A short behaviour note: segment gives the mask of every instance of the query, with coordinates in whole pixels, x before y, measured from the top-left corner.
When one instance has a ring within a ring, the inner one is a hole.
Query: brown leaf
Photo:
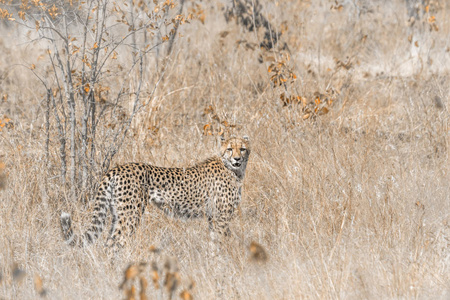
[[[43,282],[41,278],[38,274],[35,274],[34,279],[34,283],[35,289],[40,296],[43,297],[45,296],[47,292],[46,291],[43,287]]]
[[[133,265],[130,265],[125,272],[125,278],[128,280],[135,278],[139,273],[137,266]]]
[[[179,296],[180,296],[181,299],[186,300],[193,300],[193,297],[189,291],[185,290],[181,292]]]
[[[259,244],[253,241],[252,241],[249,247],[249,248],[251,255],[251,259],[258,262],[266,262],[268,258],[268,256],[264,248]]]
[[[323,107],[319,110],[318,115],[324,115],[328,113],[329,111],[330,110],[326,107]]]

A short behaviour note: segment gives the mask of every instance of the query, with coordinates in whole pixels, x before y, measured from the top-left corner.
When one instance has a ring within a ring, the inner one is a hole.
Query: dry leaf
[[[251,259],[258,262],[263,262],[267,261],[268,257],[266,252],[264,248],[259,244],[253,241],[250,245],[249,248],[251,255]]]
[[[34,279],[35,290],[36,290],[38,294],[42,297],[46,295],[47,292],[46,291],[43,287],[43,282],[41,278],[38,274],[35,274]]]
[[[181,299],[186,300],[193,300],[193,297],[190,292],[189,292],[185,290],[181,292],[179,296],[180,296]]]

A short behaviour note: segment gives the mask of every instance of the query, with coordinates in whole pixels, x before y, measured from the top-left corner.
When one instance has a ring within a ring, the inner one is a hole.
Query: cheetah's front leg
[[[234,210],[234,206],[232,203],[228,203],[224,201],[218,201],[216,204],[216,210],[212,214],[208,216],[209,230],[210,228],[212,238],[215,239],[217,235],[223,237],[228,237],[232,234],[229,228],[229,224],[232,218]]]

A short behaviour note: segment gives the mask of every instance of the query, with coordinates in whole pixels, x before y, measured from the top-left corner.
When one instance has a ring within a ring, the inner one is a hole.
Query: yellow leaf
[[[319,111],[319,115],[323,115],[328,113],[329,111],[329,109],[325,107],[324,107]]]
[[[157,270],[153,269],[151,273],[152,273],[152,280],[155,287],[155,289],[159,289],[159,276]]]
[[[192,300],[193,298],[193,296],[187,291],[185,290],[181,292],[179,296],[180,296],[181,299],[186,300]]]
[[[157,248],[153,245],[151,245],[149,249],[151,251],[149,252],[155,253],[159,253],[160,251],[161,250]]]
[[[253,241],[252,241],[249,247],[251,258],[255,261],[263,262],[267,261],[268,257],[268,256],[264,248],[259,244]]]
[[[138,266],[132,265],[130,266],[129,266],[125,272],[125,278],[128,280],[132,279],[138,275],[139,273],[139,271],[137,267]]]
[[[32,64],[30,68],[32,69],[30,70],[34,70],[36,68],[35,64]]]
[[[20,10],[18,14],[21,19],[25,21],[26,20],[25,16],[25,12],[21,11]]]
[[[42,296],[43,295],[46,293],[43,287],[43,282],[40,276],[36,274],[34,277],[34,283],[36,291]]]
[[[203,133],[204,135],[208,135],[211,131],[209,129],[211,128],[211,124],[208,124],[204,125],[203,129]]]

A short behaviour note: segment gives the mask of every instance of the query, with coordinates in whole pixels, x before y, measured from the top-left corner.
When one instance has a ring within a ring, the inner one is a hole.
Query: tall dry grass
[[[162,270],[168,259],[180,279],[176,297],[193,282],[192,295],[197,299],[290,299],[313,298],[377,299],[384,298],[448,298],[450,294],[450,260],[449,89],[449,7],[445,1],[435,1],[429,13],[435,15],[439,30],[429,31],[429,23],[409,27],[404,2],[376,3],[360,1],[331,9],[329,1],[261,1],[266,15],[276,28],[285,28],[281,41],[287,43],[291,52],[289,65],[298,79],[288,86],[289,91],[311,100],[315,94],[335,90],[329,113],[305,120],[301,104],[283,105],[279,95],[286,89],[272,86],[267,69],[271,61],[258,62],[259,56],[278,58],[279,53],[265,53],[236,42],[258,43],[258,33],[244,31],[238,24],[225,22],[219,5],[200,3],[205,11],[205,24],[195,21],[181,29],[184,37],[177,40],[167,73],[151,105],[139,113],[121,151],[115,158],[114,164],[136,161],[165,166],[182,166],[192,164],[215,153],[215,137],[204,134],[204,125],[218,126],[207,107],[212,106],[219,118],[237,126],[233,133],[250,135],[253,148],[244,185],[243,200],[232,224],[233,237],[222,247],[219,256],[213,253],[205,220],[184,221],[169,218],[153,207],[149,208],[136,235],[131,238],[128,246],[112,259],[104,253],[101,240],[91,248],[73,249],[65,245],[60,234],[59,213],[61,209],[72,211],[77,231],[86,228],[92,204],[68,203],[64,201],[68,188],[58,185],[58,145],[55,139],[50,140],[50,164],[46,164],[42,92],[35,78],[15,64],[28,64],[38,58],[39,51],[10,38],[24,33],[14,28],[2,28],[0,68],[2,101],[0,107],[2,120],[11,119],[1,130],[0,165],[5,187],[0,191],[0,299],[35,299],[44,288],[46,296],[53,299],[118,299],[126,296],[119,286],[129,263],[147,262],[141,276],[148,280],[147,298],[167,298],[169,291],[154,287],[152,263]],[[259,245],[267,255],[267,261],[252,260]],[[100,138],[108,133],[106,126],[98,131]]]

